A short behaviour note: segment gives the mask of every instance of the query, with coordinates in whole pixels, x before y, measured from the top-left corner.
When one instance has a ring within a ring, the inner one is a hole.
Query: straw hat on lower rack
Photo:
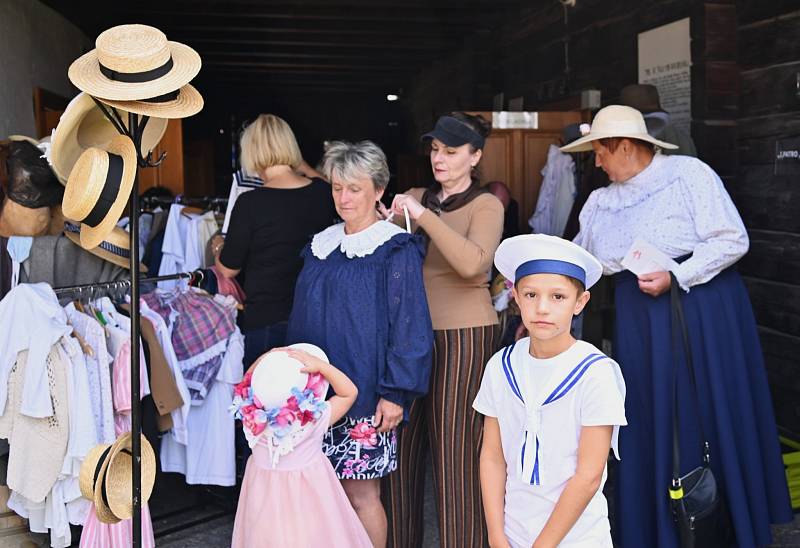
[[[116,517],[123,519],[130,519],[133,514],[132,487],[132,435],[128,433],[121,436],[109,456],[109,463],[105,479],[105,487],[109,507]],[[151,496],[155,481],[156,470],[155,453],[144,435],[141,435],[141,499],[143,503],[147,502]]]
[[[134,144],[129,137],[120,135],[114,138],[105,149],[92,147],[83,152],[72,169],[65,190],[62,207],[65,218],[81,223],[80,244],[84,249],[90,249],[99,245],[112,231],[121,216],[131,194],[137,169],[137,157]]]
[[[114,523],[131,518],[133,513],[132,490],[132,436],[129,432],[121,435],[113,444],[105,444],[94,447],[87,455],[81,467],[79,479],[79,485],[83,496],[94,502],[98,519],[104,523]],[[150,499],[155,482],[156,468],[155,455],[152,447],[145,436],[141,434],[141,500],[143,505]]]
[[[130,269],[130,236],[128,232],[119,227],[114,227],[110,234],[97,246],[86,251],[106,261],[126,269]],[[73,223],[67,222],[64,225],[64,233],[67,238],[80,247],[80,235],[81,227]],[[148,268],[144,264],[140,263],[140,272],[147,272]]]

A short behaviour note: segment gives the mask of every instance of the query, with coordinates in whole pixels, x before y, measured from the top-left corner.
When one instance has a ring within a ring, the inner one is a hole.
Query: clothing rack
[[[228,205],[228,197],[187,197],[179,194],[177,197],[173,198],[162,196],[145,196],[140,198],[142,206],[145,210],[153,209],[158,206],[169,206],[173,204],[200,206],[205,206],[210,209],[214,209]]]
[[[56,294],[75,293],[80,293],[84,291],[100,291],[109,289],[114,290],[130,287],[132,282],[129,278],[120,280],[59,287],[53,289]],[[203,274],[199,271],[193,271],[161,276],[151,277],[141,279],[138,283],[154,283],[163,281],[182,279],[189,279],[191,284],[202,279]]]
[[[157,167],[166,158],[166,152],[162,153],[157,160],[152,160],[152,151],[143,157],[141,150],[142,136],[150,117],[128,112],[127,127],[123,121],[122,116],[116,108],[106,105],[93,96],[94,102],[119,133],[130,138],[134,145],[137,157],[137,166],[129,200],[130,260],[130,279],[131,355],[131,430],[132,496],[133,510],[132,519],[132,548],[141,548],[142,538],[141,514],[141,425],[140,374],[140,343],[139,336],[140,326],[139,293],[139,168]]]

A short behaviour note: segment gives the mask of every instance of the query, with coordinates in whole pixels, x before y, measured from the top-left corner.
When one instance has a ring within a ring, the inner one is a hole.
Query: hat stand
[[[107,106],[93,96],[95,102],[104,114],[121,134],[128,136],[133,141],[137,155],[137,167],[130,198],[129,226],[130,230],[130,289],[131,301],[130,305],[131,327],[131,380],[132,488],[133,513],[132,518],[132,548],[141,548],[141,432],[140,355],[139,256],[139,169],[159,166],[166,156],[166,152],[162,153],[156,162],[152,160],[150,151],[144,158],[141,151],[141,139],[149,117],[128,113],[128,123],[126,128],[116,108]]]

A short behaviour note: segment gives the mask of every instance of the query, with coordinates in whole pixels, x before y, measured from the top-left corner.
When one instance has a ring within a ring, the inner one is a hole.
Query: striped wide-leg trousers
[[[445,548],[476,548],[489,547],[480,493],[479,458],[483,427],[483,417],[472,409],[472,403],[478,392],[486,363],[494,352],[499,336],[497,325],[435,331],[434,356],[429,395],[412,403],[408,422],[399,432],[398,469],[384,479],[384,501],[389,521],[388,546],[398,548],[416,548],[422,545],[426,455],[430,449],[441,545]]]

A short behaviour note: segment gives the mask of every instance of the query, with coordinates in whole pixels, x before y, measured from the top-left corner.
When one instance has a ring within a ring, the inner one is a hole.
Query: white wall
[[[78,28],[55,11],[36,0],[0,0],[0,140],[11,134],[22,134],[36,137],[32,95],[34,87],[40,87],[68,98],[74,96],[78,90],[73,87],[67,76],[67,70],[72,61],[93,47],[92,41]]]

